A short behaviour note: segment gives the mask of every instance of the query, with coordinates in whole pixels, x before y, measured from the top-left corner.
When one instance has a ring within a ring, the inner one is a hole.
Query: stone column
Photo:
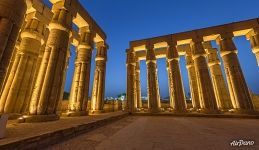
[[[161,105],[160,100],[159,88],[158,81],[157,71],[156,58],[155,54],[154,47],[153,45],[148,45],[147,48],[146,60],[147,68],[147,76],[148,96],[149,106],[150,112],[155,113],[159,112],[160,110]]]
[[[252,51],[255,55],[257,60],[258,65],[259,67],[259,27],[257,28],[255,28],[249,32],[246,36],[248,40],[250,40]]]
[[[237,55],[237,49],[233,41],[232,40],[233,34],[231,33],[224,33],[226,34],[221,34],[217,39],[217,43],[219,44],[220,48],[220,53],[223,60],[224,67],[226,75],[231,99],[233,107],[234,108],[236,112],[252,112],[254,111],[254,107],[252,101],[247,84],[246,83]]]
[[[70,11],[70,4],[66,2],[58,2],[53,4],[52,11],[54,15],[49,26],[50,32],[46,45],[38,75],[35,84],[33,91],[29,109],[29,116],[24,116],[24,120],[29,122],[30,121],[46,121],[55,120],[60,117],[56,114],[57,105],[60,98],[60,93],[62,89],[63,77],[66,69],[66,65],[67,57],[68,56],[67,51],[69,43],[69,37],[70,31],[72,27],[72,15]]]
[[[43,5],[39,10],[34,9],[34,12],[30,10],[26,17],[26,24],[21,33],[21,42],[18,50],[17,49],[13,64],[8,77],[1,96],[0,101],[0,111],[4,113],[22,113],[26,111],[28,106],[31,93],[33,85],[33,80],[36,73],[37,61],[41,47],[44,43],[44,38],[45,34],[46,26],[49,22],[51,18],[52,14],[48,8]]]
[[[103,42],[99,42],[96,44],[97,50],[97,52],[95,60],[96,62],[95,73],[94,78],[92,95],[91,104],[91,113],[95,114],[96,113],[100,113],[104,112],[103,107],[104,103],[105,91],[105,80],[106,70],[107,52],[107,45]]]
[[[202,43],[202,39],[194,39],[191,43],[192,53],[196,74],[199,92],[200,102],[201,108],[204,113],[218,113],[217,102],[216,104],[216,99],[212,83],[210,76],[206,59],[206,53],[203,47]]]
[[[196,73],[194,65],[194,63],[191,52],[191,49],[187,49],[189,50],[186,50],[186,57],[185,55],[186,62],[186,66],[188,74],[189,82],[190,87],[191,97],[193,108],[195,110],[199,110],[201,108],[200,105],[200,100],[198,86]]]
[[[0,89],[2,89],[2,84],[4,83],[4,79],[6,75],[7,69],[10,62],[10,58],[11,58],[20,29],[23,22],[26,9],[26,5],[25,0],[1,0],[0,3]]]
[[[93,41],[93,37],[89,29],[89,27],[82,27],[84,28],[80,28],[80,40],[79,45],[77,48],[77,54],[75,62],[75,69],[72,83],[72,87],[71,89],[68,109],[67,116],[79,116],[86,115],[88,114],[86,110],[87,106],[90,78],[91,64]]]
[[[226,111],[232,109],[232,106],[229,94],[225,82],[220,65],[221,63],[218,57],[217,49],[212,47],[210,42],[204,42],[203,45],[207,53],[207,59],[209,68],[211,75],[213,85],[217,103],[218,108],[223,111]]]
[[[136,98],[135,98],[136,100],[137,108],[140,109],[142,108],[142,102],[141,93],[141,89],[140,74],[140,62],[138,61],[136,62],[135,73],[135,83],[136,95],[135,93]]]
[[[186,103],[184,91],[183,84],[181,76],[180,68],[179,63],[179,56],[176,47],[176,43],[174,43],[168,42],[167,55],[168,68],[169,78],[172,79],[168,81],[170,81],[170,92],[169,94],[172,99],[172,101],[170,101],[170,106],[173,110],[173,111],[177,113],[181,113],[186,112]]]
[[[136,65],[134,53],[132,50],[128,49],[126,50],[127,56],[126,64],[127,68],[127,92],[126,96],[127,104],[126,109],[131,113],[135,112],[137,108],[134,106],[137,106],[133,103],[135,103],[135,99],[136,97],[134,91],[135,93],[135,88],[134,84],[135,78],[135,65]]]
[[[172,78],[170,77],[173,77],[169,74],[172,74],[170,70],[172,69],[169,69],[169,65],[167,60],[166,62],[166,67],[168,78],[168,84],[169,98],[169,106],[171,106],[167,109],[170,111],[172,110],[172,105],[174,101],[173,97],[171,97],[173,96],[169,94],[173,93],[171,91],[171,89],[173,89],[171,82],[172,82]]]

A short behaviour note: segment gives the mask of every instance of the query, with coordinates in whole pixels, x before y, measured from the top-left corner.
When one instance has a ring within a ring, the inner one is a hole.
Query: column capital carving
[[[107,53],[108,45],[103,41],[101,42],[97,42],[96,44],[97,52],[96,56],[95,61],[107,61]]]
[[[259,27],[253,29],[248,33],[246,35],[247,40],[250,40],[252,50],[254,54],[259,53]]]
[[[225,33],[220,33],[220,34],[216,39],[216,41],[217,43],[221,41],[222,40],[227,39],[231,39],[232,40],[234,36],[235,35],[231,32],[223,32]]]
[[[252,50],[252,52],[255,54],[257,61],[259,67],[259,27],[252,29],[246,36],[246,37],[250,42]]]
[[[152,62],[156,63],[156,57],[154,48],[154,44],[149,43],[147,44],[146,45],[146,63]]]
[[[191,46],[189,49],[186,49],[186,56],[185,54],[186,62],[186,67],[189,68],[194,66],[194,63],[191,50]]]
[[[49,24],[53,16],[53,14],[50,8],[44,4],[41,0],[28,0],[26,1],[27,3],[27,7],[26,16],[25,20],[32,19],[32,18],[36,18],[45,24]]]
[[[127,58],[126,62],[128,66],[130,63],[130,65],[134,65],[135,66],[136,65],[135,61],[136,63],[135,59],[135,55],[134,51],[130,50],[132,49],[127,49]]]
[[[81,27],[79,30],[79,42],[78,49],[82,48],[83,49],[91,49],[91,50],[93,49],[94,39],[94,33],[91,31],[89,26],[84,26],[86,27]]]
[[[232,53],[237,53],[237,49],[232,39],[233,37],[233,33],[223,33],[225,34],[220,34],[220,35],[216,40],[216,41],[220,48],[220,53],[222,57],[225,55]]]
[[[190,44],[191,48],[191,52],[192,52],[193,59],[195,59],[199,57],[205,57],[206,55],[205,48],[204,50],[203,43],[203,39],[201,38],[193,38]]]
[[[21,32],[21,38],[31,38],[40,41],[42,45],[44,44],[46,35],[47,37],[48,32],[46,32],[46,27],[49,23],[53,15],[53,14],[51,11],[45,4],[38,0],[33,0],[35,1],[31,1],[31,4],[26,3],[28,7],[26,13],[25,22]]]
[[[55,29],[61,30],[69,33],[72,29],[72,20],[74,16],[74,14],[70,7],[71,3],[71,1],[64,0],[60,1],[56,2],[58,1],[53,0],[52,12],[54,13],[54,17],[53,15],[50,25],[49,23],[49,28],[50,30]]]
[[[254,28],[251,30],[245,35],[247,40],[250,40],[252,37],[257,35],[258,33],[259,35],[259,26],[258,28]]]
[[[172,41],[172,40],[166,43],[168,44],[167,48],[167,54],[166,52],[167,61],[178,60],[179,62],[179,56],[178,51],[176,47],[177,47],[177,42],[176,41]]]
[[[210,49],[206,49],[208,61],[208,65],[211,66],[216,65],[220,65],[221,63],[218,57],[218,50],[215,48],[208,48]]]

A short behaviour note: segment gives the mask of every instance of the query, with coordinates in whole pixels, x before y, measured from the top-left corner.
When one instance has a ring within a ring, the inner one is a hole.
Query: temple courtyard
[[[222,118],[209,118],[187,117],[178,117],[166,116],[162,117],[152,116],[129,116],[106,126],[97,129],[86,134],[83,134],[74,138],[52,146],[46,149],[55,150],[78,149],[87,149],[91,150],[95,149],[106,150],[149,150],[154,149],[158,150],[165,149],[163,150],[182,149],[218,149],[222,150],[227,149],[259,149],[257,142],[259,138],[259,134],[255,134],[259,129],[258,125],[259,119]],[[256,141],[253,146],[230,147],[230,143],[235,140],[247,140]]]
[[[230,17],[225,15],[240,12],[235,10],[229,10],[234,6],[223,3],[227,11],[223,14],[221,4],[216,15],[220,12],[222,21],[197,20],[214,9],[204,10],[204,4],[196,2],[200,9],[189,2],[181,6],[174,3],[168,3],[169,8],[160,7],[153,4],[154,8],[147,10],[147,4],[136,1],[135,5],[123,7],[117,2],[108,2],[113,5],[118,5],[120,9],[114,11],[114,6],[110,7],[102,1],[98,3],[97,15],[93,10],[88,8],[92,3],[81,0],[0,0],[0,150],[33,149],[68,150],[86,149],[109,150],[155,150],[187,149],[202,150],[214,149],[218,150],[231,149],[259,149],[259,93],[258,89],[259,43],[259,16],[251,15],[237,19],[238,14]],[[185,19],[180,15],[186,11],[186,15],[195,18],[195,11],[200,11],[195,20]],[[252,14],[253,9],[240,3],[243,12],[248,12]],[[165,12],[158,15],[160,8],[169,12],[178,8],[178,5],[180,9],[167,16]],[[128,18],[127,14],[134,12],[137,16]],[[154,24],[167,24],[166,28]],[[143,6],[138,13],[137,5]],[[145,15],[141,17],[146,11],[151,17]],[[209,15],[203,18],[210,18],[215,15]],[[187,22],[174,22],[178,20],[184,20]],[[110,15],[111,10],[115,12]],[[164,21],[159,19],[165,17]]]

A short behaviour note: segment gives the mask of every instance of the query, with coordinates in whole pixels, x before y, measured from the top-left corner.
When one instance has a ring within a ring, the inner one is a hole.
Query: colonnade
[[[146,60],[147,68],[147,84],[148,110],[153,113],[161,111],[161,108],[157,75],[157,69],[156,60],[159,58],[166,58],[168,76],[170,104],[170,110],[177,113],[185,113],[190,110],[187,109],[186,101],[181,73],[179,65],[179,55],[185,56],[189,82],[192,104],[192,110],[204,113],[219,113],[223,112],[248,113],[252,113],[256,112],[253,103],[250,92],[244,77],[237,55],[238,51],[232,39],[236,36],[246,36],[251,43],[252,51],[255,55],[259,63],[259,43],[258,24],[257,19],[218,26],[197,30],[146,39],[139,40],[130,42],[130,48],[126,50],[127,56],[127,103],[132,113],[141,110],[142,106],[136,104],[141,103],[137,95],[141,95],[140,84],[133,86],[135,80],[139,81],[139,66],[139,61]],[[220,49],[213,48],[211,42],[215,40]],[[234,26],[232,31],[227,31],[223,27]],[[220,66],[223,65],[226,78],[226,82]],[[219,56],[223,61],[221,62]]]
[[[90,74],[91,69],[92,52],[96,45],[97,53],[95,59],[96,63],[93,87],[91,113],[102,112],[105,89],[105,70],[106,66],[108,45],[105,43],[106,35],[77,0],[70,1],[62,0],[49,0],[52,4],[52,9],[40,0],[1,0],[0,5],[0,70],[0,87],[1,91],[0,104],[0,113],[5,113],[21,115],[20,121],[33,122],[55,120],[59,119],[57,112],[58,105],[63,96],[67,70],[69,61],[71,44],[76,47],[76,54],[75,67],[69,101],[69,105],[65,115],[70,116],[74,116],[87,115],[87,103],[89,94]],[[73,25],[78,27],[78,30]]]

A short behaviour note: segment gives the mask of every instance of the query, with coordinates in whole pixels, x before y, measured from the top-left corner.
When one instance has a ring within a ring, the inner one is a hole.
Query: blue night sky
[[[258,17],[258,13],[259,0],[250,0],[246,1],[242,0],[217,0],[213,1],[203,0],[80,0],[83,5],[104,30],[108,37],[107,42],[110,47],[108,54],[106,85],[106,96],[115,96],[126,91],[126,66],[125,62],[126,58],[125,49],[128,48],[129,41],[156,36],[202,28],[212,26],[238,21],[245,20]],[[250,43],[243,37],[239,37],[234,40],[239,51],[239,58],[245,77],[250,89],[255,93],[259,93],[259,67],[257,67],[255,57],[250,49]],[[158,73],[161,96],[164,97],[168,96],[168,82],[167,77],[166,64],[164,59],[158,59]],[[73,62],[75,58],[75,53],[74,48],[71,48],[72,55],[70,60],[65,89],[65,91],[70,91],[73,74],[74,66]],[[188,78],[184,58],[181,58],[180,64],[186,95],[189,91]],[[146,95],[147,84],[146,77],[146,67],[145,62],[141,62],[141,74],[142,96]],[[89,89],[92,89],[92,84],[95,64],[92,60],[91,84]]]

